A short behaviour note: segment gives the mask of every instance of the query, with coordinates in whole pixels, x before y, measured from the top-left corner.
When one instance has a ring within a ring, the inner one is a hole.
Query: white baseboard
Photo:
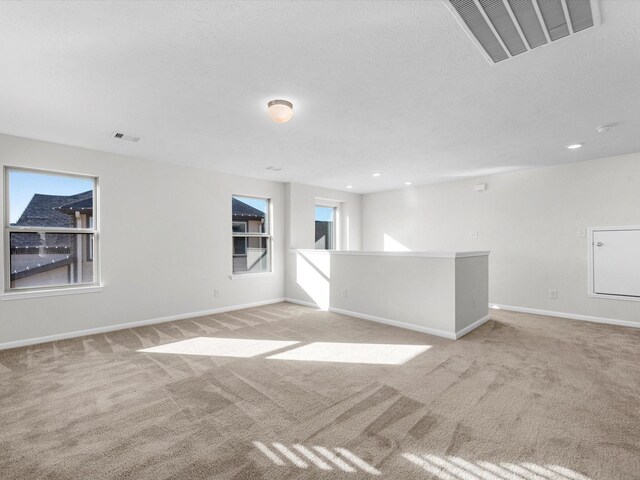
[[[456,334],[448,331],[421,326],[375,316],[331,307],[330,306],[329,311],[353,317],[367,320],[379,323],[428,334],[442,337],[454,340],[456,339]]]
[[[540,315],[563,318],[567,319],[584,321],[621,326],[636,328],[640,328],[640,322],[636,322],[623,320],[569,313],[522,307],[498,304],[493,304],[493,303],[488,306],[494,309],[503,310]]]
[[[269,300],[240,305],[224,307],[202,311],[186,313],[127,323],[106,326],[83,330],[21,340],[3,343],[0,343],[0,350],[21,347],[55,341],[109,332],[168,322],[222,313],[249,308],[279,303],[286,300],[283,298]]]
[[[455,340],[465,335],[486,322],[491,318],[489,314],[461,330],[454,333],[443,330],[426,327],[375,316],[332,307],[328,307],[328,311],[370,321],[428,334],[438,336],[449,339]],[[290,298],[286,298],[285,301],[313,308],[319,308],[317,304]]]
[[[489,314],[484,317],[483,317],[466,327],[461,330],[457,331],[454,338],[458,339],[475,329],[477,328],[492,318]]]
[[[317,304],[313,303],[290,298],[285,298],[284,301],[291,303],[318,309],[320,308]]]

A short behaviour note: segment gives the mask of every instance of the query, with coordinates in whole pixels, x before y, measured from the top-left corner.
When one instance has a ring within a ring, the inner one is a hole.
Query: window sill
[[[52,289],[46,290],[16,291],[0,294],[0,301],[6,301],[46,297],[68,295],[92,293],[98,293],[103,291],[103,285],[92,285],[92,286],[68,288]]]
[[[228,277],[232,280],[251,278],[256,278],[274,276],[274,272],[263,272],[259,273],[237,274],[232,274]]]

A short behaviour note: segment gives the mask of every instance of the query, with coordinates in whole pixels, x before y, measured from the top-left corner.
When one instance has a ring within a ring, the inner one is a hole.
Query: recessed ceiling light
[[[351,189],[354,187],[351,185],[347,185],[346,187],[347,189]]]
[[[378,177],[382,175],[379,173],[373,173],[372,176],[374,177]]]
[[[408,181],[404,183],[404,184],[408,186],[412,185],[412,182]]]
[[[272,120],[278,123],[284,123],[290,120],[294,115],[292,103],[286,100],[279,100],[273,100],[268,102],[268,106],[269,114]]]
[[[567,148],[570,149],[577,149],[583,146],[583,144],[571,144],[573,145],[568,145]]]
[[[597,128],[598,133],[604,133],[608,132],[618,125],[615,123],[608,123],[610,124],[605,124],[598,127]]]

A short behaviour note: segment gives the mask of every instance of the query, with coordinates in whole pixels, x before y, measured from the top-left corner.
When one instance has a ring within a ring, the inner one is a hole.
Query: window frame
[[[233,258],[237,257],[246,256],[247,246],[248,248],[248,243],[246,235],[248,227],[248,221],[232,221],[232,227],[238,225],[242,225],[244,229],[241,231],[237,232],[232,229],[233,239],[238,238],[244,238],[244,254],[236,254],[236,246],[234,241],[233,248]],[[234,235],[236,234],[242,234],[240,235]]]
[[[341,243],[340,240],[340,218],[341,202],[325,199],[316,198],[314,205],[314,233],[315,231],[315,221],[316,207],[332,208],[334,213],[333,224],[333,249],[317,249],[314,244],[314,249],[319,250],[331,251],[332,250],[340,250]]]
[[[232,230],[232,233],[246,234],[247,232],[248,224],[247,226],[247,221],[233,221],[232,219],[232,227],[236,225],[240,225],[244,228],[242,231],[238,231],[236,232]]]
[[[3,283],[0,293],[4,300],[12,297],[19,298],[33,298],[39,296],[45,296],[70,293],[85,293],[89,291],[99,291],[101,287],[99,244],[100,244],[99,179],[97,175],[29,167],[8,165],[4,165],[2,171],[3,179],[2,184],[4,201],[3,216],[2,255]],[[10,186],[9,175],[11,171],[66,177],[75,177],[93,180],[93,226],[85,228],[71,227],[46,227],[12,226],[10,215]],[[91,253],[93,266],[93,281],[81,283],[11,288],[11,254],[10,237],[12,233],[39,233],[82,234],[93,235],[93,246],[90,253],[88,248],[84,255]]]
[[[273,268],[274,263],[273,238],[272,232],[273,228],[272,211],[273,213],[273,203],[271,198],[266,196],[252,195],[233,193],[231,196],[231,220],[232,226],[231,231],[232,235],[231,248],[231,278],[236,278],[267,275],[272,275],[274,271]],[[246,253],[248,238],[266,238],[267,246],[269,257],[268,270],[257,272],[248,271],[240,272],[234,272],[234,266],[233,259],[237,257],[235,254],[234,241],[235,238],[245,238],[245,251]],[[264,227],[265,232],[249,232],[249,227],[247,222],[242,222],[246,224],[246,228],[245,232],[233,232],[233,224],[240,222],[233,220],[233,198],[246,198],[263,200],[267,203],[266,207]]]

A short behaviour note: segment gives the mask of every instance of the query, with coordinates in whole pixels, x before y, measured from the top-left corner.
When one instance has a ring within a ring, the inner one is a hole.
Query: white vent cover
[[[481,52],[490,63],[497,63],[533,49],[574,34],[598,24],[600,20],[597,0],[444,0],[445,4]]]
[[[135,143],[139,142],[142,138],[140,137],[128,135],[120,132],[113,132],[112,137],[116,139],[122,140]]]

